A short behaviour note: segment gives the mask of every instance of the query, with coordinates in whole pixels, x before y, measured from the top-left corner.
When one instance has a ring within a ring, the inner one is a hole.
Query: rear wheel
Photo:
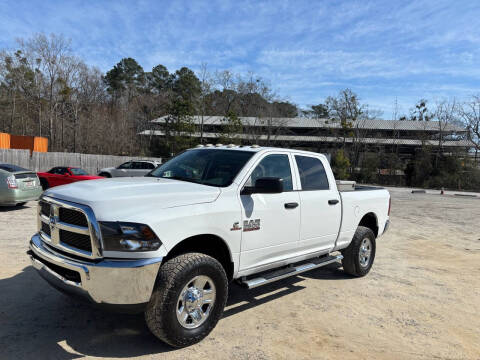
[[[372,230],[366,227],[359,226],[356,231],[351,243],[342,253],[344,257],[342,260],[342,264],[345,272],[351,275],[359,277],[365,276],[370,270],[373,264],[375,256],[376,246],[375,235]]]
[[[17,203],[16,206],[20,207],[25,205],[27,203],[25,202],[20,202],[22,203]]]
[[[103,172],[98,175],[101,176],[102,176],[106,178],[110,178],[112,177],[111,174]]]
[[[199,342],[211,332],[222,315],[228,295],[228,281],[225,271],[220,263],[215,259],[207,255],[199,253],[187,253],[169,260],[160,268],[155,288],[145,312],[145,316],[148,327],[156,337],[174,347],[183,347]]]

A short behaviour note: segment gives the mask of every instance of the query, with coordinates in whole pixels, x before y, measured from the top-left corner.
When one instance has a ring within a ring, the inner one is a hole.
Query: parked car
[[[159,161],[149,160],[137,160],[133,161],[129,161],[118,166],[119,167],[104,168],[99,171],[99,176],[108,177],[106,178],[117,177],[139,177],[144,176],[157,167],[161,164]]]
[[[356,277],[365,276],[372,268],[377,248],[377,240],[389,227],[390,196],[388,191],[379,187],[356,186],[352,183],[337,183],[326,156],[316,153],[297,150],[229,145],[216,147],[204,147],[187,150],[151,172],[148,177],[77,183],[64,187],[47,190],[41,198],[37,233],[31,238],[29,254],[32,264],[47,281],[56,288],[106,307],[144,311],[147,325],[154,335],[172,346],[181,347],[195,343],[207,336],[221,318],[228,297],[229,281],[237,281],[247,290],[342,260],[344,272]]]
[[[0,166],[0,206],[17,206],[24,205],[27,201],[37,200],[43,192],[40,182],[35,172],[15,165],[2,163]]]
[[[79,181],[101,179],[105,179],[100,176],[90,175],[84,170],[80,168],[76,167],[55,167],[46,172],[41,172],[37,173],[44,191],[45,190],[51,187],[73,183]]]

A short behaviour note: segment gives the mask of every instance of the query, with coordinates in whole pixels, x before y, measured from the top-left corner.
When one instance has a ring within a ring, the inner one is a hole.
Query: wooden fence
[[[97,174],[100,169],[108,167],[114,167],[130,160],[139,160],[147,158],[135,157],[87,154],[73,153],[53,152],[43,153],[33,152],[31,157],[29,150],[0,149],[0,163],[5,163],[17,165],[24,168],[36,171],[47,171],[53,167],[58,166],[62,166],[79,167],[91,174]],[[162,161],[159,158],[148,158],[150,160]]]

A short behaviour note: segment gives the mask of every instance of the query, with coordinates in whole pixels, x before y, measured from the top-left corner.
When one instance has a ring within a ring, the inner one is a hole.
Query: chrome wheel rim
[[[207,276],[201,275],[193,278],[185,285],[180,294],[177,302],[176,313],[179,323],[184,327],[188,329],[196,328],[203,324],[209,316],[213,308],[216,297],[216,291],[215,286],[211,278]]]
[[[359,256],[359,261],[361,266],[366,268],[369,264],[371,256],[372,248],[372,243],[370,239],[368,238],[364,238],[361,243],[360,245]]]

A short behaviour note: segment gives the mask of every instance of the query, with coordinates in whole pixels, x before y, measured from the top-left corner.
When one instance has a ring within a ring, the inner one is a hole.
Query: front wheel
[[[221,317],[225,306],[228,294],[228,281],[225,271],[220,263],[215,259],[207,255],[199,253],[187,253],[169,260],[160,268],[155,288],[145,312],[146,321],[150,330],[156,337],[174,347],[183,347],[199,342],[211,332]]]
[[[373,265],[376,249],[375,235],[372,230],[366,227],[360,226],[359,225],[350,244],[342,253],[344,257],[342,260],[342,264],[345,272],[356,277],[361,277],[367,275]]]

